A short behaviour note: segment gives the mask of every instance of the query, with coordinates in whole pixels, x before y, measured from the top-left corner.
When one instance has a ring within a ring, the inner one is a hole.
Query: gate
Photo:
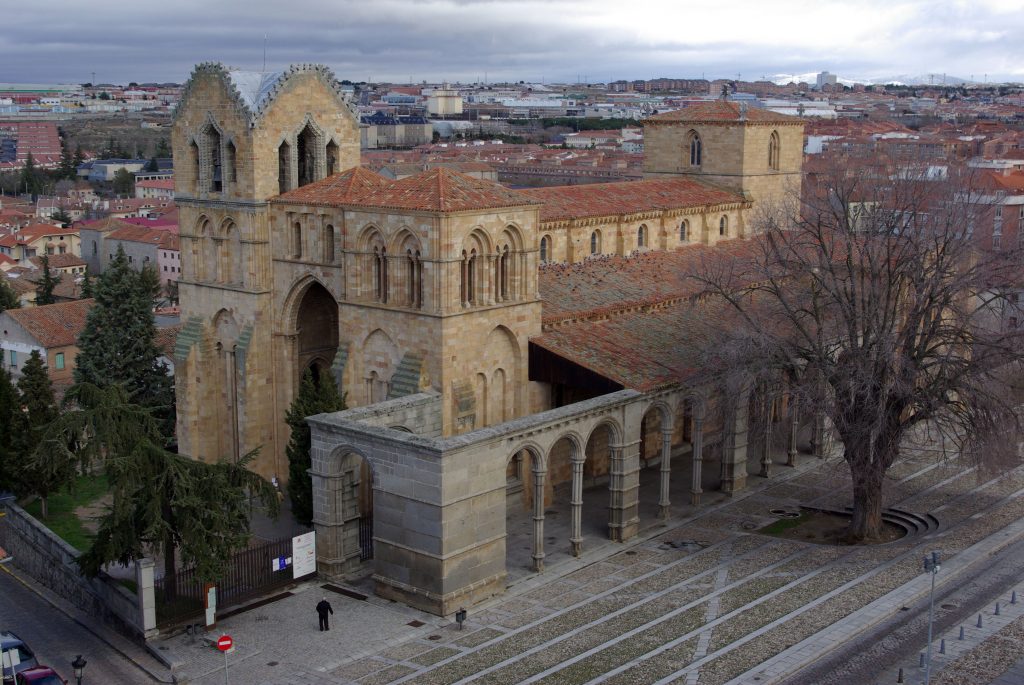
[[[292,538],[283,539],[262,543],[237,552],[229,562],[222,578],[217,581],[217,614],[300,580],[293,578],[291,565],[275,570],[274,561],[282,557],[292,557]],[[204,610],[203,583],[196,577],[195,569],[189,568],[155,580],[157,623],[159,627],[180,623],[203,614]]]
[[[373,558],[373,525],[372,516],[362,516],[359,520],[359,535],[360,561],[365,561]]]

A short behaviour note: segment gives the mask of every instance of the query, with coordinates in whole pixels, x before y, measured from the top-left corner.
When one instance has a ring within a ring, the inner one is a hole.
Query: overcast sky
[[[214,60],[242,68],[262,69],[265,34],[267,69],[274,70],[295,62],[319,62],[332,66],[339,79],[412,81],[536,80],[563,81],[586,77],[590,81],[660,77],[754,78],[828,70],[851,79],[942,73],[978,80],[1024,80],[1024,0],[162,0],[10,0],[0,14],[0,81],[89,82],[103,82],[184,81],[195,63]]]

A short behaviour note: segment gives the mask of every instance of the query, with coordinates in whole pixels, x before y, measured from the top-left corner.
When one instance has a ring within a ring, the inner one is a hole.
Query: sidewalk
[[[114,629],[74,606],[17,569],[10,563],[4,563],[0,571],[8,573],[25,587],[138,667],[142,671],[158,682],[167,683],[174,683],[170,670],[153,657],[143,646],[135,643],[118,633]]]

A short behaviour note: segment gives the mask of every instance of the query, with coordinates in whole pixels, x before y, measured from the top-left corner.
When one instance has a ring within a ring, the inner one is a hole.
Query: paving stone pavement
[[[313,584],[297,595],[228,619],[223,625],[240,646],[229,668],[252,679],[231,682],[315,685],[326,683],[449,685],[476,682],[488,684],[539,683],[543,685],[673,683],[696,685],[765,682],[796,670],[845,639],[846,631],[862,629],[888,616],[926,590],[919,559],[933,547],[942,551],[947,582],[969,569],[972,559],[1024,534],[1024,468],[987,480],[954,463],[935,464],[927,449],[912,450],[890,473],[887,504],[921,513],[935,511],[944,525],[938,532],[875,546],[833,547],[755,534],[752,530],[777,520],[768,510],[810,504],[840,508],[848,504],[848,473],[841,461],[802,457],[798,468],[777,467],[773,480],[750,477],[750,491],[690,513],[665,525],[654,523],[633,543],[593,545],[581,559],[568,558],[540,575],[516,578],[508,593],[473,610],[462,632],[447,621],[374,598],[363,602],[332,594],[337,630],[318,635],[313,607],[322,592]],[[183,649],[180,638],[168,648],[186,664],[179,670],[196,683],[222,683],[217,654],[210,648]],[[418,629],[405,625],[415,617],[427,624]]]

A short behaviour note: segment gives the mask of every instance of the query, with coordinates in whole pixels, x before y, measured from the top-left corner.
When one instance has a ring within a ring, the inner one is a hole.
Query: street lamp
[[[75,677],[77,681],[77,685],[81,685],[84,670],[88,662],[82,658],[82,655],[78,654],[76,659],[72,661],[71,665],[73,669]]]
[[[935,578],[941,567],[940,565],[939,552],[933,551],[930,556],[924,556],[924,568],[925,572],[931,573],[931,584],[929,614],[927,654],[926,656],[924,685],[929,685],[930,681],[930,672],[932,648],[933,615],[934,611],[934,598]]]

